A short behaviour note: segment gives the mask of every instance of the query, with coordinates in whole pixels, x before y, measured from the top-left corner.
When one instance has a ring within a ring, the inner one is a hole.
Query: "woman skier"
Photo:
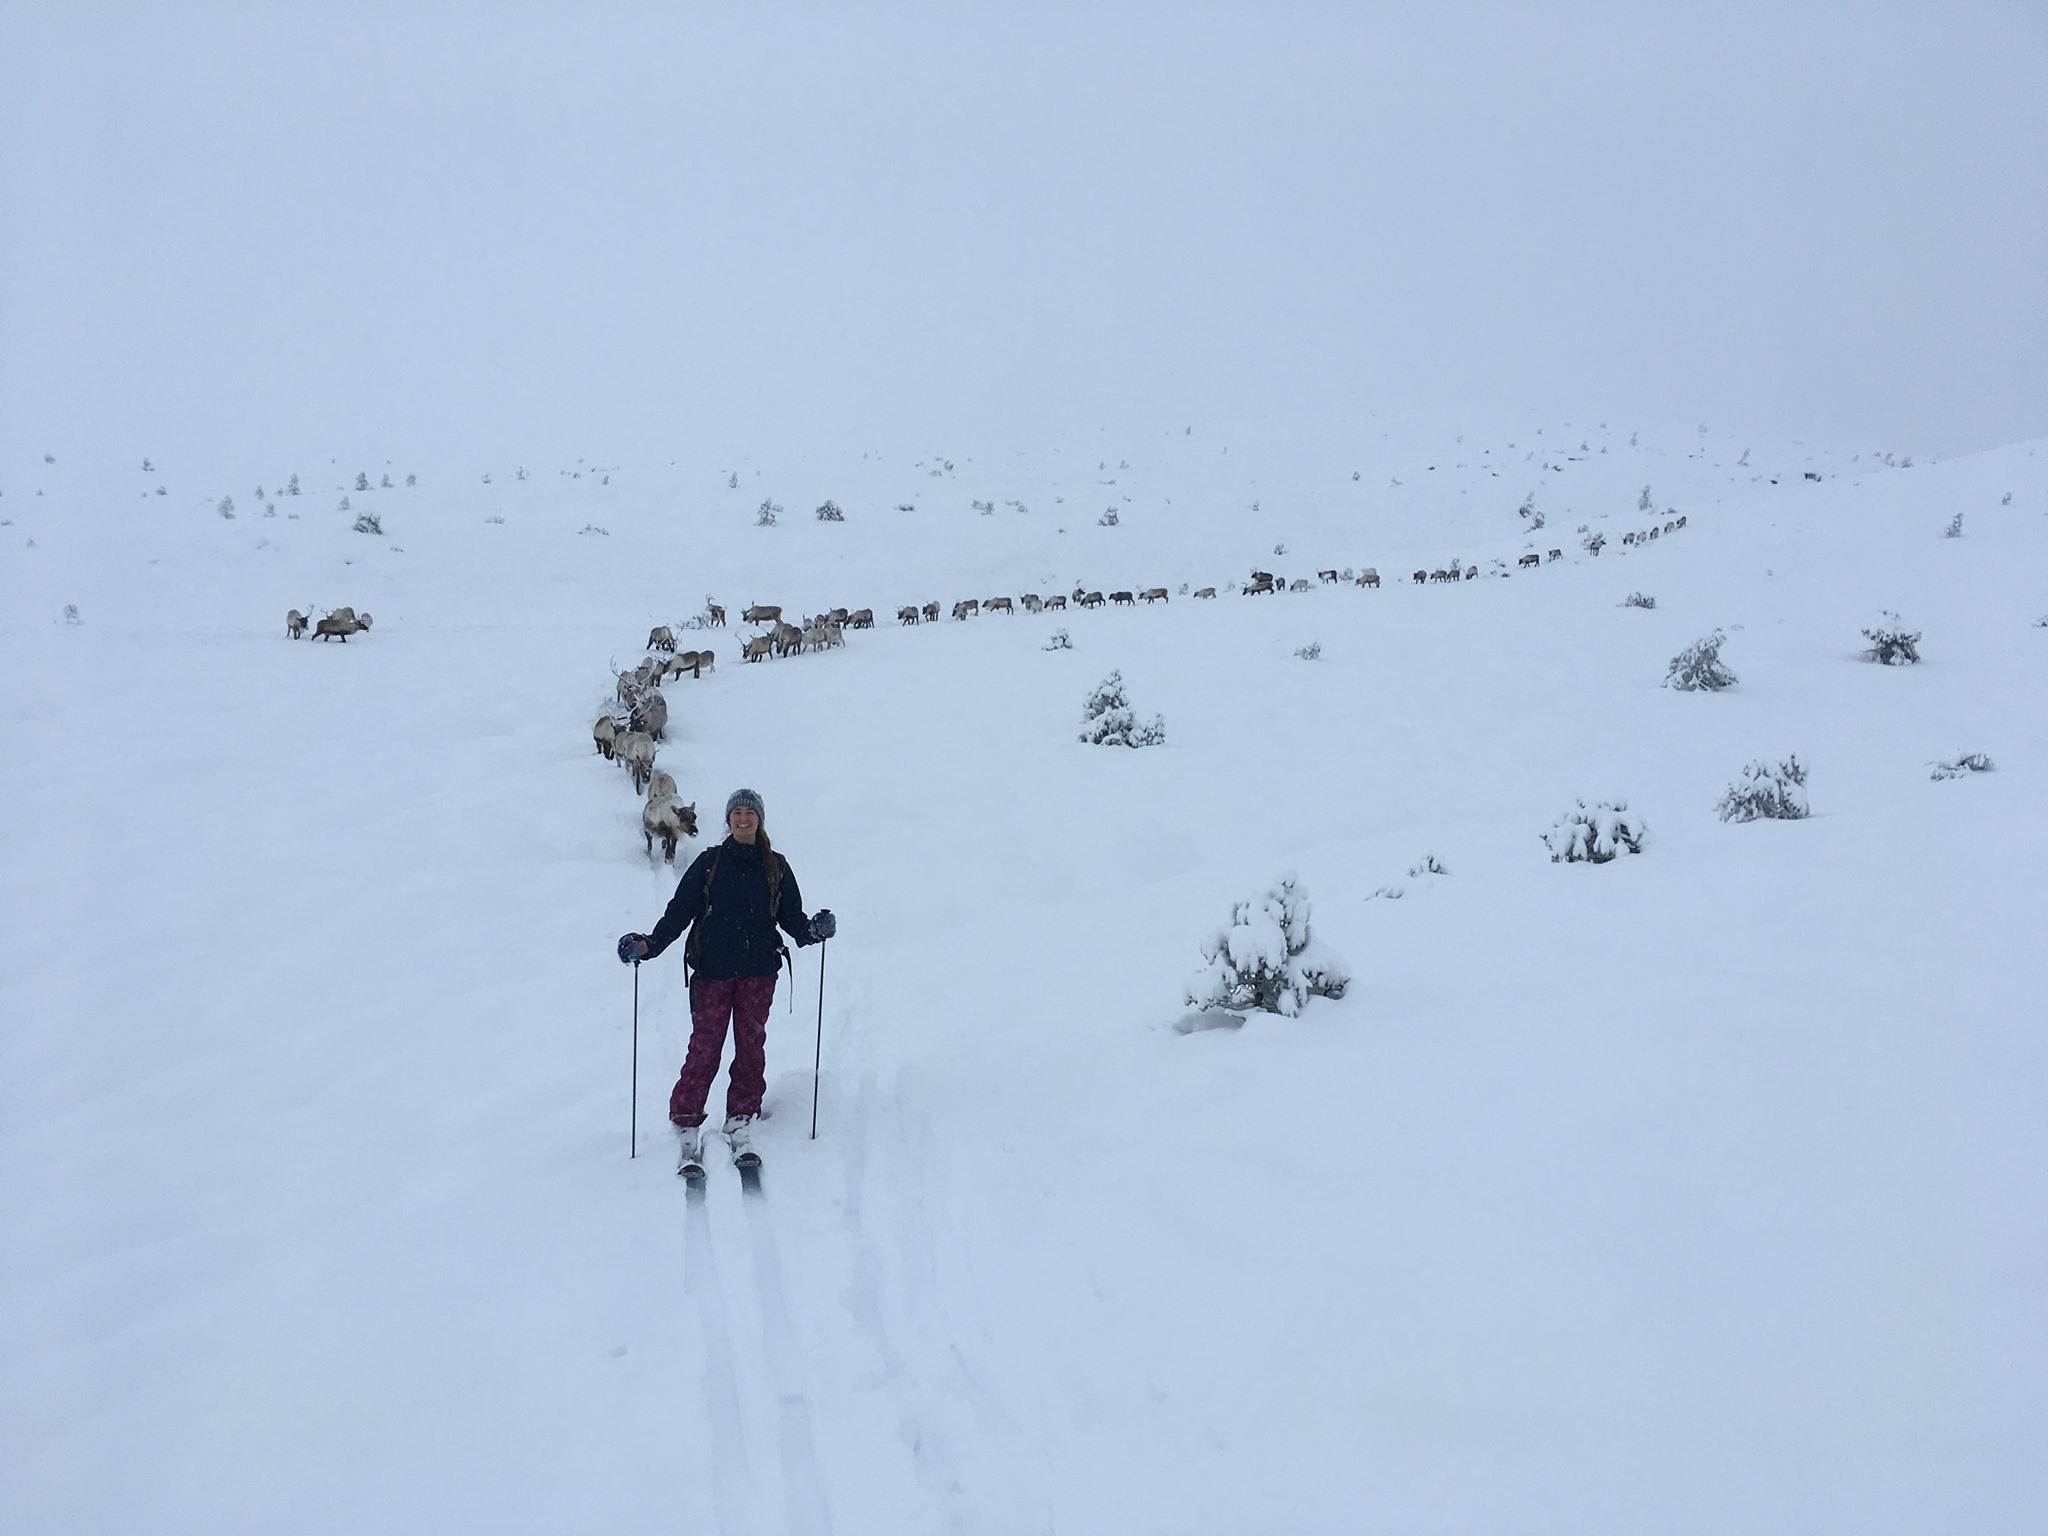
[[[670,1097],[670,1118],[682,1135],[681,1171],[700,1174],[705,1103],[717,1073],[729,1022],[735,1039],[723,1130],[737,1164],[758,1163],[749,1135],[764,1096],[766,1023],[780,966],[787,953],[776,934],[778,926],[802,947],[834,936],[837,922],[828,908],[806,919],[796,879],[782,855],[774,851],[764,828],[764,805],[759,793],[742,787],[726,802],[727,837],[692,861],[652,934],[628,933],[617,942],[620,961],[634,963],[660,955],[688,928],[684,954],[690,977],[692,1030],[684,1065]]]

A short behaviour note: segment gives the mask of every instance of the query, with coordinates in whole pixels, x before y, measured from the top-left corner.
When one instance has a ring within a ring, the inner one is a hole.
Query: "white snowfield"
[[[246,464],[7,462],[0,481],[0,1525],[7,1533],[717,1533],[2020,1532],[2048,1530],[2048,599],[2048,452],[2027,444],[1934,464],[1614,424],[1418,441],[1284,442],[1204,428],[1027,452],[808,452],[710,462]],[[701,1200],[688,1199],[662,1116],[687,1032],[679,951],[641,969],[638,1160],[627,1158],[632,979],[612,944],[655,923],[679,872],[648,860],[627,776],[592,750],[590,721],[654,624],[687,621],[710,594],[730,612],[710,676],[672,682],[660,760],[713,837],[727,793],[751,784],[812,908],[832,906],[819,1138],[807,1140],[820,957],[804,949],[773,1013],[760,1200],[715,1151]],[[1236,1028],[1176,1030],[1204,938],[1288,870],[1349,990]],[[873,607],[880,626],[827,653],[741,665],[739,612]],[[1067,592],[1167,587],[1169,603],[898,627],[901,605]],[[1599,865],[1552,863],[1541,835],[1577,803],[1627,802],[1644,849]],[[1811,818],[1724,825],[1713,808],[1751,762],[1805,763]],[[1167,740],[1142,751],[1079,744],[1081,701],[1113,669]],[[1717,628],[1737,686],[1715,694],[1664,688],[1670,658]],[[1889,608],[1923,632],[1917,667],[1867,663],[1859,631]],[[377,620],[345,644],[287,640],[284,614],[349,605]],[[1308,594],[1237,595],[1254,568],[1313,583]],[[1937,783],[1929,765],[1973,751],[1996,769]],[[1641,548],[1621,541],[1676,511],[1688,526]],[[1456,557],[1480,580],[1414,587]],[[1372,565],[1379,591],[1316,578]]]

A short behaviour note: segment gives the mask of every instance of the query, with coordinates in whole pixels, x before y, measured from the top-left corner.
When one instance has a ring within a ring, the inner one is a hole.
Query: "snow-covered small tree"
[[[352,525],[353,531],[380,536],[385,532],[381,526],[381,520],[377,514],[365,513],[358,516]]]
[[[1595,803],[1590,809],[1582,799],[1542,836],[1554,862],[1605,863],[1624,853],[1640,853],[1647,830],[1640,817],[1628,811],[1626,800]]]
[[[815,510],[816,519],[820,521],[835,522],[844,522],[844,513],[832,500],[828,499]]]
[[[1312,996],[1342,998],[1351,978],[1347,966],[1312,936],[1310,904],[1291,871],[1260,895],[1236,904],[1230,924],[1214,931],[1200,946],[1205,964],[1187,986],[1186,1001],[1197,1010],[1259,1010],[1294,1017]]]
[[[380,488],[388,489],[393,487],[388,471],[380,476]]]
[[[1106,509],[1098,520],[1098,525],[1108,527],[1118,526],[1119,521],[1118,511],[1114,507]]]
[[[1969,774],[1993,771],[1994,765],[1987,755],[1982,753],[1962,753],[1952,760],[1939,762],[1932,765],[1931,778],[1937,781],[1959,778]]]
[[[1740,781],[1730,787],[1716,807],[1722,821],[1748,822],[1758,819],[1802,819],[1810,814],[1806,791],[1807,770],[1795,754],[1775,765],[1766,760],[1756,760],[1743,769]]]
[[[232,520],[235,516],[235,506],[232,496],[224,495],[218,504],[217,509],[218,513],[222,518]]]
[[[1068,629],[1062,628],[1053,632],[1048,638],[1043,648],[1049,650],[1073,649]]]
[[[1296,649],[1294,653],[1296,658],[1311,661],[1319,659],[1321,654],[1321,649],[1319,641],[1312,641],[1307,645]]]
[[[301,494],[298,474],[294,473],[289,477],[286,494],[292,496],[297,496]]]
[[[1866,658],[1888,665],[1903,665],[1917,663],[1920,659],[1916,647],[1922,635],[1917,631],[1908,632],[1904,622],[1897,613],[1885,609],[1875,624],[1862,630],[1864,637],[1872,642],[1870,648],[1864,652]]]
[[[782,508],[770,499],[764,499],[757,509],[756,526],[765,527],[777,527],[777,520]]]
[[[1623,606],[1639,608],[1650,610],[1656,607],[1655,597],[1638,591],[1629,594],[1624,600]]]
[[[372,488],[368,478],[366,472],[359,471],[354,484],[354,490],[358,492],[366,492]]]
[[[1084,727],[1079,739],[1086,743],[1141,747],[1162,743],[1164,739],[1163,719],[1156,715],[1149,721],[1139,721],[1128,702],[1119,670],[1113,672],[1096,687],[1084,705]]]
[[[416,473],[408,473],[405,484],[409,488],[416,488]]]
[[[1639,497],[1637,509],[1640,512],[1647,512],[1652,510],[1653,506],[1650,486],[1646,484],[1642,487]]]
[[[1944,537],[1953,539],[1962,538],[1964,514],[1958,510],[1944,531]]]
[[[1671,660],[1665,686],[1685,691],[1705,690],[1716,691],[1735,685],[1739,678],[1720,661],[1719,650],[1725,639],[1723,632],[1718,630],[1692,644]]]

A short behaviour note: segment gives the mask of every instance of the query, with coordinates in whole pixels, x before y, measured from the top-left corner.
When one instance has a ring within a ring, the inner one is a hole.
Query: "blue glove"
[[[621,963],[636,963],[646,958],[649,952],[649,942],[646,936],[638,934],[627,934],[620,938],[617,945],[617,953]]]
[[[830,909],[822,909],[809,920],[809,934],[812,942],[818,942],[836,936],[836,918]]]

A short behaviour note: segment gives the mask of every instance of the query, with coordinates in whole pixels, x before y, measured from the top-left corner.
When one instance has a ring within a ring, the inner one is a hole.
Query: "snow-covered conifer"
[[[1705,690],[1716,691],[1735,685],[1739,678],[1720,661],[1719,650],[1725,639],[1723,632],[1718,630],[1694,643],[1671,660],[1665,686],[1685,691]]]
[[[832,500],[828,499],[815,510],[816,519],[820,521],[837,522],[844,522],[844,513]]]
[[[1596,802],[1590,809],[1582,799],[1542,836],[1554,862],[1608,863],[1622,853],[1639,853],[1647,831],[1640,817],[1628,811],[1626,800]]]
[[[1885,609],[1873,625],[1862,630],[1864,637],[1872,642],[1870,648],[1864,652],[1866,658],[1888,665],[1903,665],[1917,663],[1920,659],[1916,646],[1922,635],[1917,631],[1908,631],[1904,622],[1897,613]]]
[[[1046,650],[1073,649],[1068,629],[1062,628],[1053,632],[1048,638],[1043,648]]]
[[[1775,765],[1767,760],[1756,760],[1743,769],[1740,781],[1730,787],[1716,807],[1722,821],[1748,822],[1758,819],[1802,819],[1810,814],[1806,790],[1807,770],[1795,754]]]
[[[1347,966],[1312,936],[1310,904],[1291,871],[1260,895],[1236,904],[1230,924],[1214,931],[1200,947],[1205,964],[1188,985],[1185,1000],[1196,1010],[1259,1010],[1295,1017],[1314,995],[1341,999],[1351,979]]]
[[[1164,739],[1163,719],[1156,715],[1147,722],[1137,718],[1126,697],[1120,671],[1113,671],[1091,694],[1084,706],[1084,727],[1079,739],[1086,743],[1141,747],[1162,743]]]
[[[365,513],[358,516],[352,525],[353,531],[380,536],[385,532],[381,526],[381,520],[377,514]]]
[[[1985,753],[1963,753],[1952,760],[1935,763],[1932,767],[1931,778],[1938,781],[1963,777],[1969,774],[1993,771],[1995,766]]]
[[[1964,514],[1958,510],[1944,531],[1944,537],[1954,539],[1962,537]]]
[[[1638,591],[1629,594],[1624,600],[1623,606],[1633,607],[1645,609],[1654,609],[1656,605],[1655,597]]]
[[[783,508],[769,499],[764,499],[757,509],[756,526],[765,527],[777,527],[777,519]]]

